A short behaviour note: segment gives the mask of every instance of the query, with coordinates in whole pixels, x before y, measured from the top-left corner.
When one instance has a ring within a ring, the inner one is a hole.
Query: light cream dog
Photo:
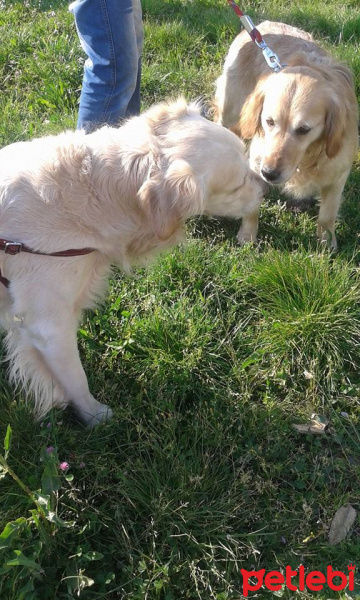
[[[265,183],[248,166],[243,144],[236,135],[202,117],[199,108],[180,99],[175,103],[156,106],[140,116],[131,119],[119,129],[105,127],[89,135],[79,132],[71,132],[8,146],[0,151],[0,239],[22,243],[34,251],[46,253],[89,248],[94,250],[82,256],[58,257],[22,252],[12,256],[0,250],[0,267],[2,279],[8,280],[8,287],[0,282],[0,320],[7,331],[6,342],[9,356],[11,379],[35,395],[35,413],[40,418],[53,406],[72,405],[83,422],[91,426],[111,416],[111,410],[91,395],[77,349],[76,331],[82,309],[93,307],[104,293],[112,264],[117,264],[127,271],[133,264],[148,260],[154,254],[183,240],[183,223],[190,217],[203,214],[243,219],[243,232],[247,236],[248,218],[261,204]]]
[[[330,236],[330,246],[336,248],[335,222],[341,201],[342,194],[358,145],[357,104],[351,71],[334,59],[317,45],[309,34],[284,24],[267,21],[261,24],[258,28],[271,49],[277,53],[282,63],[287,65],[278,73],[274,73],[267,65],[261,51],[251,40],[247,32],[243,31],[233,42],[226,59],[223,72],[217,81],[215,101],[216,120],[226,127],[231,128],[245,139],[251,139],[250,154],[250,165],[269,183],[282,185],[284,191],[299,199],[315,195],[320,201],[318,224],[318,238],[326,242]],[[257,232],[257,216],[254,215],[253,239]]]

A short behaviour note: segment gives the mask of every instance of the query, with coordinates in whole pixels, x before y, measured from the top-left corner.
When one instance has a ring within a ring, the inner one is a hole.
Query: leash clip
[[[251,18],[247,15],[242,14],[238,7],[233,0],[229,0],[229,2],[232,6],[237,14],[240,12],[240,20],[242,24],[246,30],[249,34],[251,38],[262,51],[264,57],[269,67],[275,71],[273,72],[278,72],[282,69],[284,65],[282,65],[279,58],[276,53],[272,51],[263,39],[260,33],[256,28]]]
[[[271,50],[264,41],[260,42],[255,41],[258,46],[262,51],[264,57],[269,67],[273,69],[275,71],[273,72],[278,72],[282,70],[283,66],[280,62],[280,60],[276,53]]]

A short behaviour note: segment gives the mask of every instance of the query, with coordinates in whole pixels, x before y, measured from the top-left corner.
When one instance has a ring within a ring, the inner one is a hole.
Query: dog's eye
[[[274,119],[270,118],[266,119],[266,122],[269,127],[273,127],[275,124]]]
[[[307,134],[310,130],[311,128],[309,126],[305,125],[303,126],[298,127],[295,131],[296,134],[303,135]]]

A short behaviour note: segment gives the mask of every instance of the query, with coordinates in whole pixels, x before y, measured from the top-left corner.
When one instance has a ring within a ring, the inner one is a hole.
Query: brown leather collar
[[[25,245],[19,242],[10,241],[0,238],[0,250],[4,251],[6,254],[15,255],[21,252],[25,252],[34,254],[50,256],[61,257],[67,257],[83,255],[90,253],[95,250],[91,248],[75,249],[71,249],[63,251],[51,253],[47,253],[33,250]]]
[[[85,255],[90,253],[95,250],[91,248],[73,249],[51,253],[47,253],[33,250],[24,244],[17,242],[6,240],[0,237],[0,251],[4,251],[5,254],[8,254],[13,256],[21,252],[25,252],[40,255],[46,256],[61,257],[71,257]],[[10,281],[2,276],[0,269],[0,282],[8,288],[10,284]]]

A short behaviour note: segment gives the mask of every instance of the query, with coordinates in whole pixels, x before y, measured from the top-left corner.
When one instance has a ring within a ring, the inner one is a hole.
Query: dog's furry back
[[[312,196],[320,199],[318,226],[318,238],[325,243],[330,236],[332,248],[336,248],[335,221],[341,201],[343,189],[358,147],[358,108],[352,73],[349,68],[319,46],[308,33],[285,24],[267,21],[260,24],[258,28],[267,43],[278,55],[283,67],[278,73],[274,73],[268,66],[262,54],[245,31],[238,35],[231,45],[225,61],[223,71],[217,82],[215,101],[215,115],[217,122],[231,129],[243,138],[251,141],[249,153],[251,166],[269,183],[282,186],[285,192],[299,199]]]

